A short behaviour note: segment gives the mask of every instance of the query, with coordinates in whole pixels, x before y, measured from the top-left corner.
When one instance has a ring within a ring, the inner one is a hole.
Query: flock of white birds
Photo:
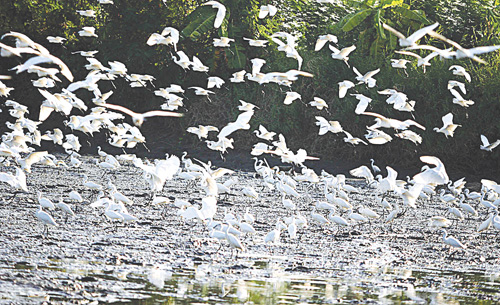
[[[72,53],[84,56],[89,63],[84,66],[89,72],[85,79],[75,81],[69,67],[40,44],[21,33],[11,32],[3,35],[0,45],[2,57],[15,56],[29,59],[9,70],[35,74],[40,77],[32,82],[42,96],[38,120],[28,119],[29,109],[21,103],[6,99],[13,89],[0,80],[0,94],[14,121],[6,123],[10,131],[3,133],[0,149],[3,164],[16,171],[0,173],[0,181],[9,184],[14,192],[30,192],[25,179],[34,163],[56,167],[80,167],[79,136],[56,128],[43,133],[37,127],[55,111],[67,117],[63,125],[89,136],[107,129],[109,145],[131,149],[146,140],[139,129],[146,118],[153,116],[182,117],[178,111],[183,105],[183,87],[173,84],[153,92],[166,100],[160,109],[138,113],[119,105],[108,103],[114,92],[100,92],[99,82],[112,81],[119,77],[127,79],[131,87],[146,87],[155,81],[154,76],[129,73],[125,65],[117,61],[108,62],[108,68],[94,57],[99,51],[78,51]],[[307,222],[328,223],[344,228],[368,221],[392,222],[404,210],[417,208],[421,201],[436,195],[449,209],[449,217],[455,219],[473,218],[479,221],[477,232],[495,228],[500,231],[498,208],[500,201],[500,184],[483,178],[481,193],[467,191],[464,178],[454,182],[449,179],[444,164],[436,157],[424,155],[420,158],[426,165],[408,181],[397,180],[398,173],[388,165],[385,178],[372,159],[371,168],[364,165],[349,171],[352,176],[364,179],[378,199],[371,207],[350,203],[350,194],[360,191],[346,182],[344,174],[335,176],[324,171],[320,175],[303,164],[307,160],[318,160],[300,148],[296,153],[289,149],[284,136],[271,131],[261,125],[253,132],[262,141],[256,144],[250,153],[255,159],[255,171],[262,180],[262,185],[282,197],[282,205],[291,211],[291,216],[281,221],[269,232],[263,232],[263,243],[277,243],[284,229],[293,240],[299,231],[307,229]],[[254,219],[250,205],[244,215],[234,215],[225,210],[222,216],[217,208],[218,197],[230,192],[259,201],[259,191],[236,179],[233,170],[222,168],[214,169],[211,164],[172,155],[152,163],[129,154],[117,155],[108,154],[99,148],[99,157],[95,164],[104,171],[113,171],[126,161],[141,169],[153,195],[153,203],[172,204],[178,208],[178,216],[185,220],[196,219],[206,224],[208,236],[226,241],[231,248],[244,251],[245,246],[238,237],[241,233],[258,234],[252,226]],[[71,205],[88,201],[91,208],[102,209],[108,219],[126,223],[137,219],[126,208],[133,203],[110,181],[104,185],[91,181],[84,175],[81,188],[98,192],[97,198],[84,198],[76,191],[62,195],[56,204],[39,192],[36,216],[46,227],[58,225],[48,210],[59,208],[69,216],[74,215]],[[496,50],[500,45],[467,49],[435,32],[438,24],[427,26],[406,37],[385,23],[383,27],[399,38],[400,54],[417,58],[417,66],[427,67],[435,57],[448,58],[469,58],[484,64],[478,55]],[[368,127],[364,139],[353,136],[336,121],[331,121],[321,116],[316,117],[320,136],[329,132],[345,134],[344,141],[353,145],[364,144],[382,145],[392,140],[392,136],[381,129],[395,129],[395,136],[419,144],[423,138],[410,128],[427,129],[423,125],[411,119],[403,121],[366,111],[372,99],[360,94],[353,94],[359,101],[354,111],[358,115],[374,117],[375,123]],[[260,58],[251,59],[251,71],[236,71],[229,81],[235,83],[254,81],[260,84],[275,83],[290,88],[299,77],[314,77],[309,72],[301,71],[302,59],[297,49],[297,35],[278,31],[270,37],[279,50],[298,62],[297,69],[284,72],[261,72],[267,61]],[[239,130],[249,130],[252,117],[259,107],[241,100],[240,115],[222,128],[200,125],[186,130],[204,140],[209,148],[224,153],[233,146],[232,134]],[[177,47],[180,37],[178,29],[167,27],[160,33],[154,33],[144,39],[147,45],[171,45],[176,55],[172,60],[185,70],[206,73],[210,70],[195,56],[191,57]],[[180,199],[173,201],[159,195],[168,179],[184,179],[201,188],[205,195],[199,207]],[[452,102],[463,107],[473,106],[474,102],[461,96],[467,93],[465,85],[459,78],[471,82],[471,77],[463,67],[456,65],[449,68],[458,79],[448,81],[448,88],[453,96]],[[349,90],[357,86],[375,87],[377,70],[360,72],[353,66],[353,79],[339,82],[339,98],[344,98]],[[349,67],[349,54],[357,49],[355,45],[338,50],[336,36],[328,34],[319,37],[314,49],[319,52],[328,42],[333,60],[341,60]],[[403,93],[390,88],[378,92],[388,96],[386,102],[398,111],[413,113],[415,104]],[[430,218],[431,226],[443,228],[443,242],[454,248],[467,248],[459,240],[447,235],[446,229],[452,222],[441,215]],[[268,165],[266,160],[256,158],[264,154],[276,155],[285,163],[293,163],[301,168],[301,172],[289,173]],[[208,89],[223,87],[225,80],[211,75],[207,80],[207,88],[190,87],[196,95],[208,97],[217,93]],[[296,206],[314,190],[322,192],[325,196],[310,207],[310,215],[301,215]],[[36,151],[43,141],[50,141],[63,147],[69,156],[65,162],[46,151]],[[451,138],[460,125],[453,122],[452,112],[443,116],[443,126],[433,129]],[[450,49],[442,50],[432,46],[416,44],[427,34],[450,44]],[[220,27],[226,12],[224,5],[216,1],[204,2],[217,10],[214,27]],[[278,13],[276,6],[261,6],[258,18],[268,18]],[[213,40],[214,47],[227,48],[236,38],[220,37]],[[500,139],[492,143],[481,134],[481,149],[491,151],[500,144]],[[265,48],[270,41],[241,37],[252,47]],[[308,104],[322,112],[329,104],[319,96]],[[300,93],[289,90],[283,104],[288,105],[301,98]],[[90,101],[83,101],[75,94],[80,90],[89,90],[96,96]],[[391,59],[393,69],[405,69],[410,59]],[[77,33],[83,37],[97,37],[94,27],[85,27]],[[48,36],[48,43],[63,44],[66,38]],[[96,17],[93,10],[78,10],[78,14],[91,18]],[[430,50],[430,54],[423,58],[409,50]],[[71,83],[61,90],[59,74]],[[383,219],[375,209],[389,211]],[[391,203],[386,199],[389,194],[399,199]],[[210,132],[217,133],[215,140],[207,140]],[[130,117],[135,126],[126,123],[124,114]],[[112,1],[99,0],[102,5],[113,5]],[[2,75],[1,79],[7,83],[12,76]],[[72,114],[74,107],[86,115]],[[440,195],[436,194],[435,187],[441,187]]]

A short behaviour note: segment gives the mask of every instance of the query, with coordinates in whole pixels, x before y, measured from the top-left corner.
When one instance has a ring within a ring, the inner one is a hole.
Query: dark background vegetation
[[[112,5],[99,5],[97,1],[15,0],[0,2],[0,34],[15,31],[23,33],[42,44],[67,63],[78,81],[85,78],[88,72],[84,67],[87,60],[70,52],[81,50],[100,50],[95,57],[105,65],[110,61],[121,61],[127,65],[129,73],[148,74],[156,76],[155,87],[166,87],[171,84],[206,87],[207,74],[183,70],[172,61],[173,47],[163,45],[150,47],[145,42],[152,33],[160,33],[165,26],[172,26],[182,31],[178,47],[191,57],[195,55],[210,67],[209,75],[219,76],[227,81],[209,100],[185,91],[185,117],[181,119],[149,118],[141,129],[153,154],[186,150],[205,152],[204,146],[195,135],[186,133],[186,127],[207,124],[222,127],[237,117],[239,99],[259,105],[251,123],[253,131],[261,123],[270,130],[284,134],[291,149],[305,148],[309,154],[333,163],[359,165],[374,157],[379,165],[389,165],[403,170],[423,165],[417,158],[422,155],[433,155],[442,159],[452,175],[498,178],[500,174],[500,148],[490,152],[479,150],[481,133],[494,142],[500,135],[500,81],[498,52],[482,56],[489,65],[481,65],[469,60],[434,60],[424,73],[414,62],[405,72],[390,67],[390,58],[400,58],[394,51],[397,47],[397,39],[381,27],[382,21],[408,35],[422,26],[440,22],[439,32],[466,47],[499,44],[499,21],[498,1],[446,1],[442,0],[394,1],[340,1],[336,4],[319,4],[314,1],[296,0],[265,1],[251,0],[220,0],[229,9],[221,29],[200,25],[202,21],[212,17],[216,10],[199,4],[206,1],[174,0],[121,0]],[[426,126],[428,130],[421,132],[423,143],[417,146],[410,142],[396,138],[386,145],[352,146],[344,142],[341,134],[317,135],[318,129],[314,124],[316,115],[340,121],[345,130],[361,138],[374,118],[354,115],[355,97],[338,98],[338,82],[348,79],[353,80],[355,75],[343,62],[331,59],[328,47],[314,53],[315,38],[326,33],[338,35],[340,48],[355,44],[358,48],[351,54],[349,63],[363,73],[380,67],[376,88],[357,87],[349,93],[359,92],[373,98],[368,110],[401,120],[412,118],[410,114],[394,110],[377,91],[392,87],[403,92],[416,101],[415,120]],[[313,79],[302,78],[290,88],[302,95],[302,101],[295,101],[290,107],[282,104],[288,88],[272,84],[261,85],[251,82],[233,84],[228,81],[231,73],[244,69],[251,71],[250,59],[256,57],[267,59],[263,72],[282,71],[297,68],[297,62],[278,51],[272,41],[266,49],[248,47],[241,37],[266,39],[277,30],[300,35],[298,52],[304,59],[302,70],[315,74]],[[126,106],[139,112],[159,108],[163,100],[153,94],[154,88],[130,88],[124,79],[118,79],[115,88],[108,82],[100,82],[101,92],[115,91],[109,102]],[[30,106],[30,119],[37,119],[42,96],[29,83],[35,76],[23,73],[4,83],[16,88],[9,98]],[[464,108],[452,103],[452,97],[446,87],[449,79],[466,80],[453,74],[447,69],[454,64],[462,65],[472,74],[472,82],[466,84],[468,92],[466,96],[476,102],[471,108]],[[453,112],[455,122],[462,125],[452,139],[431,130],[442,125],[441,116]],[[234,136],[235,148],[248,152],[258,140],[251,132],[239,131]],[[106,134],[100,133],[91,138],[79,133],[85,152],[95,152],[95,144],[104,144]],[[62,123],[65,118],[54,112],[39,128],[43,131],[57,127],[68,133]],[[279,7],[277,16],[260,20],[256,18],[260,6],[270,3]],[[213,48],[212,38],[226,36],[237,39],[230,49]],[[328,113],[305,105],[315,96],[323,98],[329,105]],[[26,59],[0,58],[1,74]],[[77,33],[84,26],[95,26],[98,38],[79,37]],[[49,44],[45,38],[50,35],[68,38],[63,46]],[[74,11],[93,8],[97,13],[97,18],[82,17]],[[91,106],[92,93],[80,89],[76,94]],[[445,48],[441,42],[425,37],[421,42]],[[5,110],[0,114],[3,121],[11,119]],[[64,80],[54,92],[68,86]],[[13,44],[7,38],[2,41]]]

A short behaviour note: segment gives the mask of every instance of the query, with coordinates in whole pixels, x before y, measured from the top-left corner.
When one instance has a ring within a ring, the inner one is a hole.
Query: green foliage
[[[419,28],[424,24],[430,23],[423,11],[410,9],[410,5],[401,0],[387,0],[381,1],[366,0],[362,1],[345,1],[358,9],[345,16],[337,23],[336,28],[337,31],[349,32],[355,29],[361,33],[357,45],[358,49],[362,52],[375,56],[385,55],[391,52],[395,47],[393,40],[389,39],[382,26],[383,22],[401,29],[404,33],[408,30],[413,31]]]
[[[150,118],[156,123],[143,125],[144,131],[156,135],[159,142],[168,142],[163,130],[169,130],[169,137],[191,139],[193,144],[199,144],[197,138],[185,135],[185,128],[199,124],[210,124],[221,127],[237,118],[239,99],[253,103],[260,107],[251,122],[253,130],[261,123],[273,131],[284,134],[291,148],[305,147],[310,154],[329,159],[365,160],[371,157],[401,164],[415,162],[421,154],[437,155],[444,160],[470,162],[478,153],[480,133],[491,137],[500,134],[500,91],[500,57],[497,52],[483,57],[491,64],[478,65],[467,60],[455,61],[434,60],[425,73],[413,63],[405,72],[390,67],[389,58],[400,57],[392,52],[398,48],[397,37],[381,28],[386,23],[407,35],[427,24],[439,21],[441,33],[467,47],[499,43],[500,21],[497,1],[397,0],[344,1],[341,5],[319,4],[315,1],[301,0],[260,1],[254,0],[221,0],[227,8],[226,17],[220,29],[212,28],[217,10],[209,6],[202,6],[203,0],[168,0],[166,6],[161,0],[117,1],[111,6],[100,6],[97,1],[16,0],[0,2],[0,32],[18,31],[26,34],[68,63],[77,81],[83,79],[88,72],[84,67],[86,60],[70,53],[77,50],[99,50],[96,58],[105,64],[116,60],[125,63],[131,73],[147,73],[156,77],[155,86],[165,87],[172,83],[184,86],[206,86],[206,74],[186,72],[172,62],[173,47],[164,45],[149,47],[145,42],[152,33],[159,33],[166,25],[181,29],[181,40],[177,47],[191,57],[195,55],[210,68],[210,74],[226,79],[225,87],[217,90],[211,101],[195,96],[190,92],[185,93],[186,117],[175,121]],[[394,138],[392,142],[383,146],[352,146],[344,143],[342,134],[328,134],[318,138],[315,116],[320,115],[329,120],[339,120],[345,129],[361,139],[374,118],[353,114],[357,101],[350,93],[361,93],[373,99],[368,110],[401,120],[413,118],[412,114],[395,111],[376,90],[395,88],[416,102],[415,120],[429,128],[421,133],[425,141],[420,145]],[[267,59],[262,72],[283,71],[296,68],[297,62],[278,51],[272,42],[266,49],[251,47],[241,38],[267,39],[278,30],[299,36],[298,51],[304,60],[302,70],[314,73],[314,78],[300,78],[289,88],[272,84],[261,85],[251,82],[234,84],[226,81],[232,72],[250,69],[249,59],[257,57]],[[355,75],[344,62],[331,59],[327,46],[319,52],[313,51],[317,36],[334,33],[339,39],[338,48],[355,44],[358,48],[350,56],[349,64],[363,73],[381,67],[381,72],[376,77],[378,87],[369,89],[361,84],[351,89],[345,98],[339,100],[337,83],[344,80],[353,80]],[[157,109],[163,100],[151,93],[152,87],[130,89],[123,78],[113,83],[105,82],[100,86],[102,92],[114,90],[113,100],[138,111]],[[452,64],[462,64],[473,76],[473,81],[467,84],[468,97],[477,103],[466,109],[452,103],[452,98],[446,88],[448,79],[461,79],[452,75],[448,68]],[[460,127],[453,138],[445,139],[443,135],[435,133],[431,128],[442,126],[441,117],[451,111]],[[12,93],[17,100],[39,106],[40,96],[34,89]],[[255,137],[250,132],[237,132],[235,147],[249,149],[255,142]],[[280,12],[275,16],[261,20],[256,17],[261,4],[276,4]],[[316,96],[323,98],[329,105],[328,111],[319,111],[306,104]],[[235,39],[230,48],[214,48],[213,39],[223,36]],[[95,39],[78,36],[77,32],[84,26],[94,26],[99,37]],[[303,98],[288,106],[282,104],[288,90],[299,92]],[[46,43],[47,35],[66,37],[65,48]],[[97,18],[82,17],[74,12],[83,8],[96,10]],[[480,151],[480,157],[486,160],[498,159],[498,152],[488,153]],[[17,64],[16,59],[2,59],[2,65],[11,67]],[[30,75],[19,74],[15,82],[29,82]],[[93,97],[82,89],[78,94],[87,101]],[[426,42],[442,47],[443,43],[426,37]]]

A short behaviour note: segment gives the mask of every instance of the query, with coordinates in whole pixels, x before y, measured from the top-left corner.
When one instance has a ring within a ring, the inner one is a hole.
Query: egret
[[[466,246],[459,241],[455,238],[451,236],[447,236],[447,232],[444,228],[440,231],[443,232],[442,240],[446,245],[450,246],[450,250],[452,248],[457,248],[466,249]]]
[[[491,143],[490,144],[489,140],[483,135],[480,136],[482,144],[480,145],[480,149],[483,150],[487,151],[492,152],[493,149],[500,145],[500,139],[497,139],[495,142]]]
[[[262,5],[260,8],[258,16],[259,19],[263,19],[267,16],[271,16],[270,17],[274,16],[277,12],[278,11],[276,7],[273,5]]]
[[[453,113],[449,113],[442,117],[443,125],[443,127],[439,128],[437,127],[433,129],[433,130],[437,132],[442,133],[448,138],[448,136],[453,137],[455,130],[459,127],[461,127],[461,125],[455,124],[453,122]]]
[[[133,122],[136,126],[140,127],[143,123],[146,118],[151,117],[157,116],[176,117],[182,117],[183,115],[182,113],[178,113],[174,112],[157,110],[150,111],[143,113],[137,113],[129,109],[119,105],[116,105],[107,103],[102,105],[103,107],[108,108],[122,112],[130,116],[131,116]]]
[[[314,51],[318,51],[321,50],[326,43],[329,42],[337,43],[338,41],[337,37],[335,35],[329,34],[325,34],[327,35],[320,35],[317,40],[316,42]]]
[[[203,5],[209,5],[216,9],[217,9],[217,11],[216,16],[214,22],[214,28],[218,28],[221,26],[226,14],[226,7],[221,3],[217,1],[208,1],[202,4]]]
[[[43,222],[46,232],[47,237],[48,235],[48,225],[57,226],[59,225],[57,224],[52,216],[46,212],[42,210],[42,206],[40,205],[38,210],[36,211],[35,215],[39,221]]]
[[[390,26],[384,23],[383,24],[383,28],[389,31],[395,35],[399,38],[399,43],[401,47],[414,46],[417,42],[417,41],[427,34],[428,34],[438,26],[440,25],[437,22],[433,24],[425,27],[418,30],[412,34],[410,36],[406,37],[401,33]]]

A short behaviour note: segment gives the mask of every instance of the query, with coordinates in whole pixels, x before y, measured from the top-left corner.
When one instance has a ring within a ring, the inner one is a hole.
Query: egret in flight
[[[122,112],[128,115],[132,118],[134,124],[139,127],[143,124],[144,120],[149,117],[159,116],[176,117],[182,117],[183,115],[182,113],[178,113],[174,112],[157,110],[150,111],[143,113],[137,113],[129,109],[119,105],[116,105],[107,103],[102,105],[104,107]]]

